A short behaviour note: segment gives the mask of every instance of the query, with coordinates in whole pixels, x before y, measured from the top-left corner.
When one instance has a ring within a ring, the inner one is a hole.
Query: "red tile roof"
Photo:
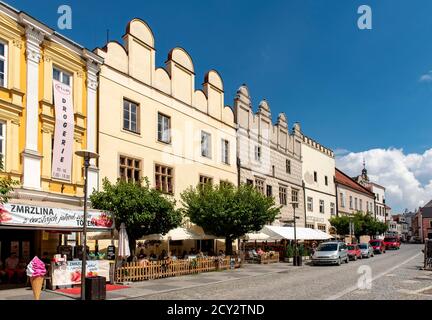
[[[362,193],[366,195],[374,198],[375,197],[374,193],[373,193],[363,186],[355,181],[347,175],[338,169],[336,167],[336,172],[335,177],[336,183],[343,185]]]

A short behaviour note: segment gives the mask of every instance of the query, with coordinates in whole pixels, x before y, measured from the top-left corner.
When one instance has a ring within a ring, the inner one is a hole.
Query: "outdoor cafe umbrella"
[[[118,257],[121,258],[125,259],[129,257],[131,254],[129,246],[129,242],[128,237],[124,223],[121,223],[119,235],[119,239],[118,246],[119,247],[118,252]]]

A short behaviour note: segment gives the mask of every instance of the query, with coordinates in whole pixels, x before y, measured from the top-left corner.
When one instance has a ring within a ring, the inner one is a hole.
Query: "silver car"
[[[327,264],[332,264],[341,265],[342,262],[349,263],[349,258],[347,252],[348,252],[346,244],[344,242],[334,241],[326,242],[320,244],[317,248],[315,252],[312,257],[312,265]]]
[[[372,246],[368,243],[361,243],[360,242],[359,247],[361,251],[362,257],[369,258],[374,256],[374,251]]]

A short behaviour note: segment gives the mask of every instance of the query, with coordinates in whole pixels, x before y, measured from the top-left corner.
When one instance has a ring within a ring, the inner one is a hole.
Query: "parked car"
[[[362,259],[362,253],[358,245],[359,244],[347,244],[348,254],[349,259],[356,261],[358,259]]]
[[[373,248],[374,253],[378,253],[381,254],[386,252],[386,248],[383,240],[379,239],[373,239],[369,241],[370,244]]]
[[[398,237],[391,236],[393,237],[385,237],[383,241],[386,248],[387,249],[393,249],[397,250],[400,249],[400,241]]]
[[[374,256],[374,250],[370,243],[360,243],[359,246],[360,249],[362,254],[362,257],[369,258]]]
[[[341,265],[342,261],[348,264],[349,260],[347,247],[344,242],[334,241],[326,242],[320,244],[317,248],[315,252],[312,257],[312,265],[327,264],[332,264]]]

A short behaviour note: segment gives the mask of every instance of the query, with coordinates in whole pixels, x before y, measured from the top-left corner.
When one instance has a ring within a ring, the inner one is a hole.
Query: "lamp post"
[[[298,257],[297,243],[296,228],[296,221],[299,217],[296,216],[295,211],[296,208],[298,204],[298,202],[294,201],[289,203],[293,206],[293,214],[294,232],[294,266],[299,266]]]
[[[81,150],[75,152],[76,155],[84,159],[85,178],[84,191],[84,202],[83,225],[83,232],[82,230],[83,237],[82,246],[83,244],[82,259],[81,284],[81,300],[85,300],[85,281],[86,273],[87,239],[87,213],[88,181],[88,169],[90,165],[90,160],[100,157],[98,154],[87,150]]]

